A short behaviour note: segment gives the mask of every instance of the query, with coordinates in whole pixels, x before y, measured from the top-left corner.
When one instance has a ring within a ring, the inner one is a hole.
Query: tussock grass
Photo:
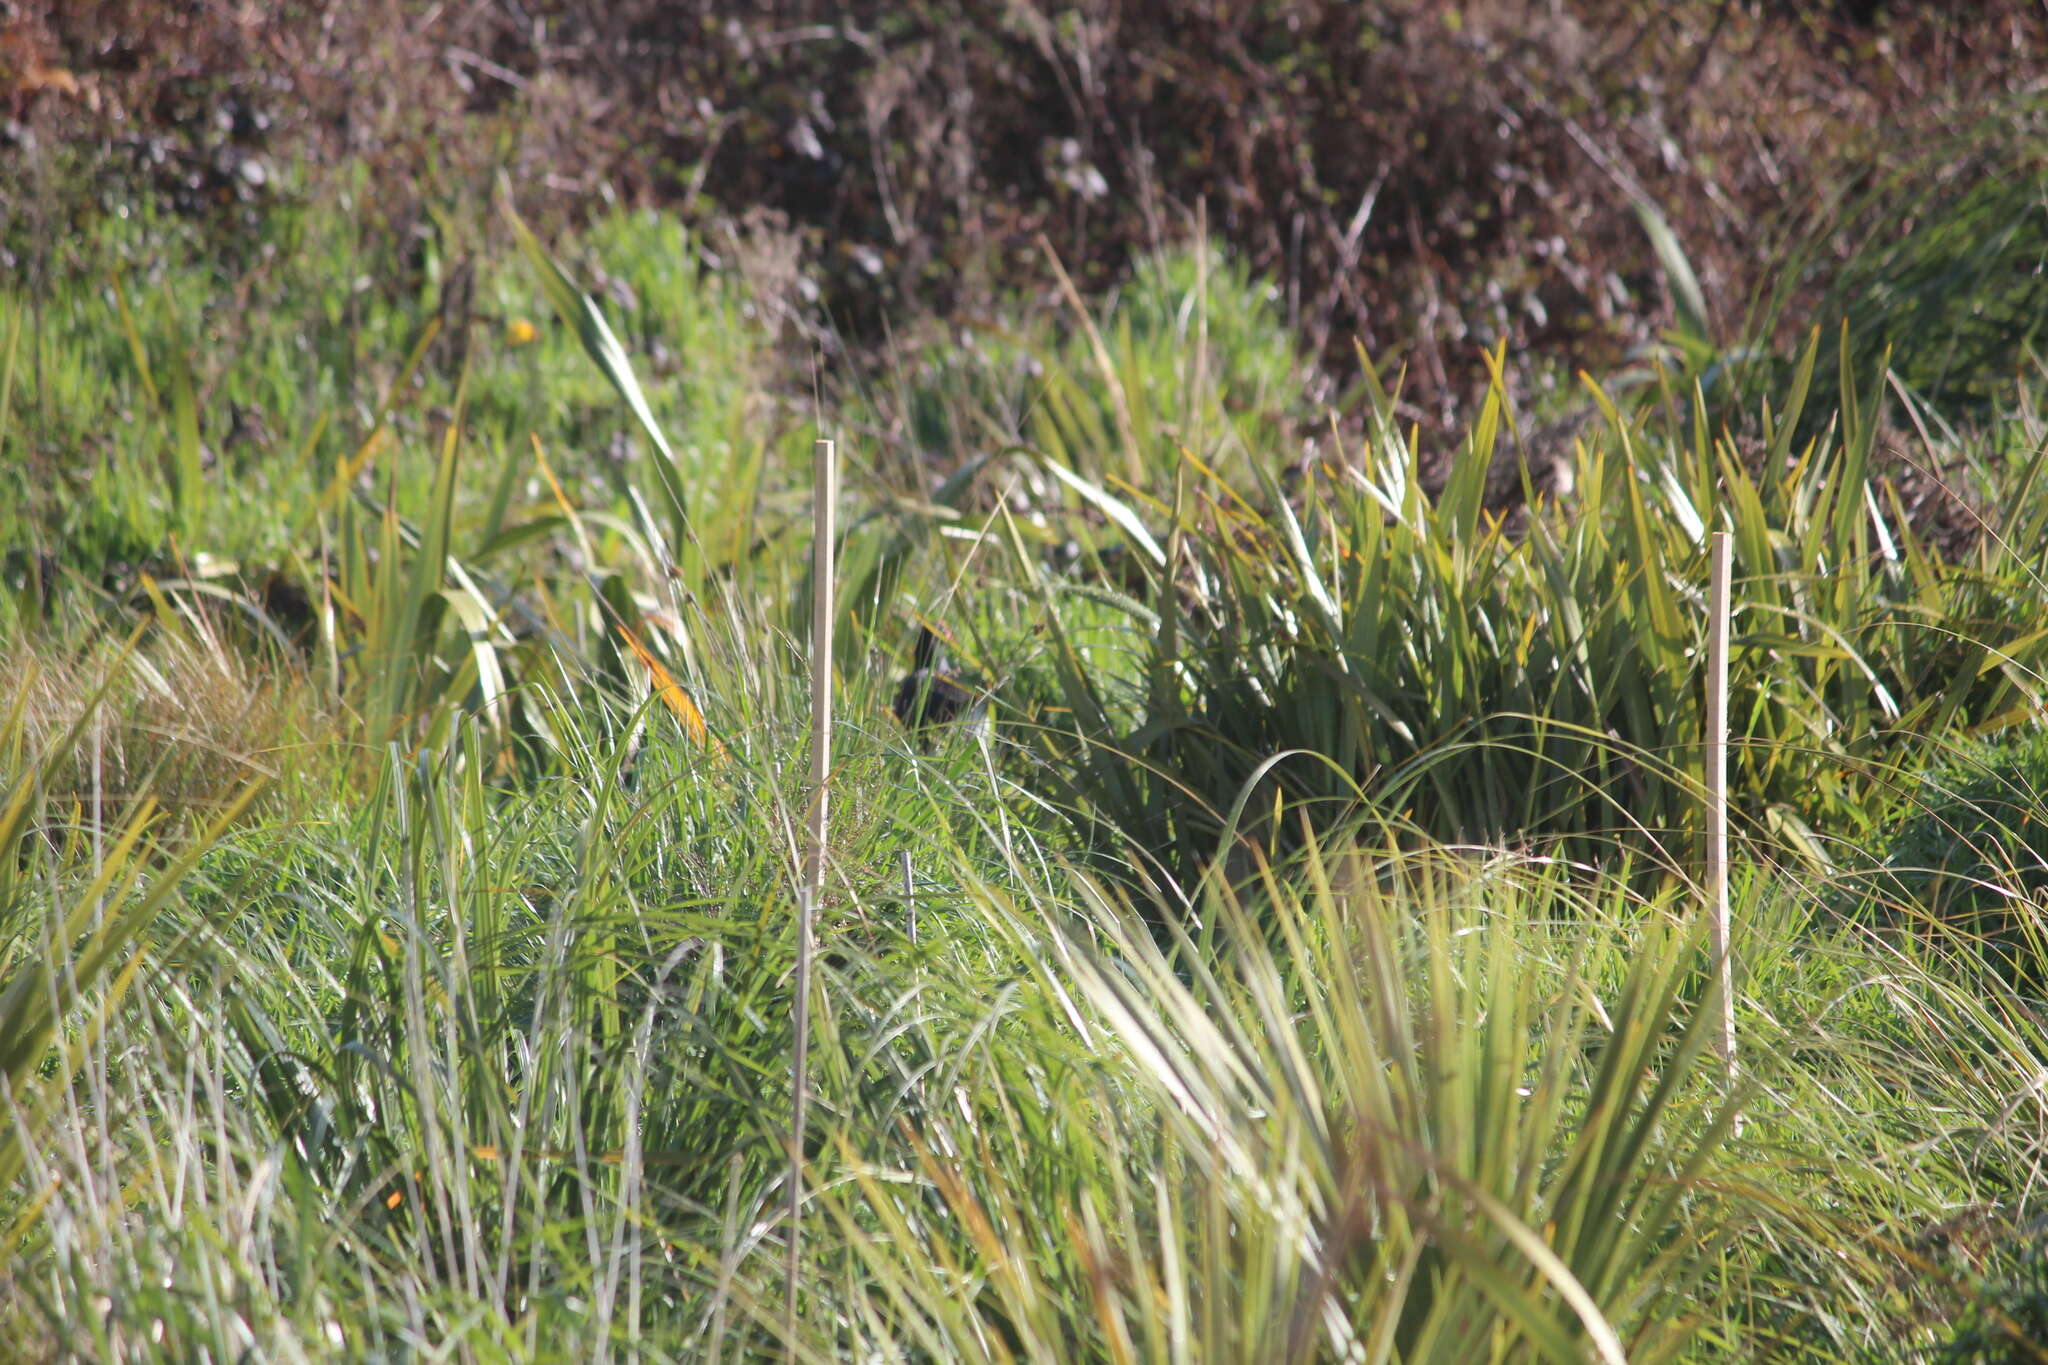
[[[115,825],[145,796],[176,818],[203,824],[252,780],[279,781],[325,743],[327,716],[303,674],[279,665],[279,659],[227,646],[202,615],[185,616],[179,633],[155,631],[140,643],[98,640],[58,654],[50,641],[15,640],[0,655],[0,675],[11,679],[20,715],[16,742],[23,755],[42,757],[60,752],[60,737],[75,730],[77,739],[38,774],[43,797],[53,811],[78,812],[88,824]]]

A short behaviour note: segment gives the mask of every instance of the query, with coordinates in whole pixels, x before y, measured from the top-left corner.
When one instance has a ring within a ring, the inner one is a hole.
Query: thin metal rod
[[[795,1032],[789,1162],[788,1253],[785,1281],[785,1358],[794,1362],[797,1350],[796,1328],[803,1179],[803,1149],[808,1103],[807,1069],[816,908],[821,898],[824,872],[832,699],[834,603],[837,592],[834,556],[837,468],[834,441],[817,441],[814,456],[813,614],[811,648],[812,688],[812,734],[809,813],[804,864],[798,899],[798,951],[793,1011]]]
[[[1736,1074],[1733,964],[1729,886],[1727,784],[1728,727],[1727,712],[1731,558],[1730,533],[1715,532],[1711,541],[1711,579],[1706,722],[1707,876],[1711,918],[1711,945],[1720,991],[1720,1016],[1717,1046],[1731,1082]]]

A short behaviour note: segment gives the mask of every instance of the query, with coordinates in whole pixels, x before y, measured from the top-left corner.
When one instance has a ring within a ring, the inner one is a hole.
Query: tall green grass
[[[1017,823],[974,818],[983,778],[852,735],[824,931],[818,1120],[806,1139],[819,1212],[804,1243],[802,1359],[1205,1359],[1738,1358],[1930,1343],[1970,1295],[1963,1269],[2025,1222],[2041,1115],[2031,1096],[2045,1040],[2027,1003],[1978,979],[1969,956],[1811,928],[1800,878],[1744,876],[1743,1087],[1731,1097],[1703,1048],[1714,1014],[1689,904],[1545,859],[1403,851],[1382,835],[1338,839],[1236,893],[1212,881],[1197,936],[1162,949],[1144,916]],[[70,1060],[14,1094],[8,1316],[17,1339],[90,1355],[378,1355],[420,1348],[518,1357],[749,1358],[777,1353],[791,923],[776,771],[794,763],[801,732],[713,770],[685,737],[630,738],[563,714],[576,765],[516,791],[491,782],[480,720],[440,750],[389,758],[368,798],[303,821],[218,833],[155,887],[118,1009],[69,1005]],[[57,904],[90,904],[90,869],[32,854]],[[42,940],[51,970],[90,991],[96,949]],[[895,878],[899,849],[917,869],[920,936],[911,943]],[[11,913],[15,934],[41,923],[38,900]]]
[[[1611,399],[1573,453],[1574,491],[1511,532],[1484,511],[1483,476],[1520,421],[1497,388],[1432,502],[1389,393],[1302,469],[1281,444],[1287,359],[1255,281],[1205,252],[1151,267],[1123,302],[879,392],[845,402],[883,430],[903,393],[973,441],[924,480],[883,450],[852,462],[816,1077],[796,1340],[780,1326],[794,860],[803,733],[804,482],[779,449],[810,429],[768,399],[738,291],[660,224],[634,217],[562,250],[472,266],[545,340],[449,365],[422,312],[396,305],[376,346],[301,466],[267,454],[240,486],[180,445],[238,362],[187,352],[191,409],[157,373],[180,296],[68,316],[119,364],[79,404],[142,404],[115,425],[136,463],[103,497],[177,572],[14,608],[23,658],[104,658],[106,693],[66,712],[25,686],[0,737],[9,780],[0,814],[0,1328],[29,1355],[90,1357],[1248,1361],[1921,1359],[2018,1322],[2044,1137],[2040,1007],[1858,849],[1927,754],[2024,724],[2039,707],[2040,461],[2000,469],[1998,533],[1961,562],[1933,555],[1872,465],[1876,384],[1843,366],[1835,415],[1809,421],[1816,345],[1756,421],[1677,379]],[[287,779],[272,796],[178,782],[111,807],[76,776],[95,715],[189,654],[215,651],[290,678],[302,719],[234,747]],[[1702,1051],[1716,1007],[1690,872],[1705,534],[1737,535],[1739,1084]],[[994,737],[920,740],[886,714],[909,615],[943,616],[996,690]],[[206,574],[199,553],[278,555],[308,589],[304,636],[244,624],[272,614]],[[420,268],[434,282],[497,239],[451,215]],[[16,409],[0,441],[75,441]],[[355,348],[365,302],[336,296],[327,324]],[[634,308],[582,295],[599,271],[634,282]],[[44,360],[91,379],[61,326]],[[143,642],[123,655],[95,643],[132,620]]]

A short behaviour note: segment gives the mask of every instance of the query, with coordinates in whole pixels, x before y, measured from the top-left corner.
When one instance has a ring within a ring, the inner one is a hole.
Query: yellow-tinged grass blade
[[[709,733],[705,720],[688,693],[627,625],[619,623],[616,628],[648,674],[661,700],[678,722],[686,736],[699,746],[708,749],[721,760],[727,754],[724,745]]]

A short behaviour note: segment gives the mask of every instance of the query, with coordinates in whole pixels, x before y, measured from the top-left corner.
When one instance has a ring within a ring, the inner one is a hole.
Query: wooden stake
[[[786,1360],[796,1359],[797,1298],[803,1177],[803,1148],[807,1111],[807,1062],[815,913],[823,891],[832,698],[834,605],[837,587],[834,561],[836,482],[836,452],[833,440],[819,440],[814,451],[814,533],[812,579],[813,609],[811,652],[813,725],[810,774],[810,801],[804,865],[799,891],[798,954],[793,1009],[795,1034],[789,1180],[788,1253],[785,1282]]]
[[[911,853],[907,849],[900,851],[900,867],[902,879],[904,902],[906,910],[908,938],[913,945],[917,939],[917,914],[915,900],[915,888]]]
[[[1721,995],[1721,1014],[1717,1045],[1731,1083],[1736,1073],[1733,960],[1728,879],[1727,763],[1728,736],[1727,708],[1731,555],[1730,533],[1716,531],[1711,538],[1711,580],[1706,723],[1707,875],[1711,917],[1711,943]]]

